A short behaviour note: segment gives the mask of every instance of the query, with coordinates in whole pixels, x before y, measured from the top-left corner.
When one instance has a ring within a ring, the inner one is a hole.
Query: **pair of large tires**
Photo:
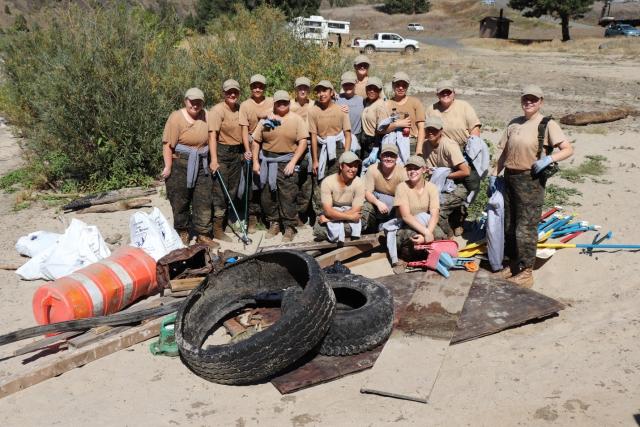
[[[389,322],[373,321],[367,313],[373,302],[384,297],[385,307],[389,302],[386,288],[360,277],[348,275],[325,275],[313,258],[301,252],[282,250],[250,256],[216,273],[212,273],[187,299],[178,312],[175,325],[175,336],[183,362],[196,374],[210,381],[225,384],[248,384],[265,380],[288,367],[314,348],[320,348],[324,354],[341,355],[364,351],[378,344],[390,334],[393,313],[392,302]],[[285,289],[280,319],[268,328],[242,341],[219,345],[204,345],[208,335],[234,310],[268,297],[274,292],[279,292]],[[336,293],[342,300],[336,314]],[[366,297],[359,296],[357,289],[365,289]],[[367,336],[361,336],[365,327],[372,333]]]

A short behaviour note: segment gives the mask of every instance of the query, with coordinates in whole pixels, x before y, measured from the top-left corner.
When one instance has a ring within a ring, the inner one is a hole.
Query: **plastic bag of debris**
[[[177,232],[169,224],[158,208],[154,208],[150,215],[144,212],[137,212],[130,217],[130,236],[131,246],[141,248],[157,261],[164,256],[173,250],[183,248],[184,246]]]
[[[72,273],[75,271],[109,256],[111,253],[97,227],[88,225],[81,221],[74,218],[68,227],[55,244],[47,247],[39,252],[15,272],[24,280],[34,280],[39,279],[54,280]]]
[[[45,231],[35,231],[19,238],[15,246],[16,251],[22,255],[32,258],[36,256],[39,253],[57,244],[62,234]]]

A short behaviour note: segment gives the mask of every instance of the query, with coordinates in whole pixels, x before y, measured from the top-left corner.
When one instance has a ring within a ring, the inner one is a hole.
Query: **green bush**
[[[416,14],[425,13],[430,10],[430,2],[427,0],[387,0],[384,4],[383,9],[386,13],[393,14]]]
[[[221,82],[228,78],[237,78],[246,89],[250,74],[261,72],[269,79],[269,93],[276,88],[290,89],[296,76],[305,74],[313,79],[331,77],[335,80],[343,68],[337,51],[306,44],[294,38],[286,29],[284,15],[275,9],[262,6],[251,12],[240,8],[235,16],[223,17],[211,24],[209,36],[184,39],[182,27],[171,16],[160,17],[140,8],[121,5],[85,10],[73,7],[65,11],[52,11],[50,25],[27,32],[12,31],[5,36],[0,47],[6,81],[0,91],[0,108],[28,139],[26,158],[32,177],[27,181],[34,186],[45,185],[68,191],[110,189],[146,183],[161,170],[161,134],[168,114],[182,105],[182,95],[187,87],[197,86],[204,90],[209,105],[221,98]]]

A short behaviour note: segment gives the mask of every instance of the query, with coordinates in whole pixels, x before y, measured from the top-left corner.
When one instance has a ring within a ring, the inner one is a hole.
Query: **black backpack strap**
[[[544,116],[538,126],[538,145],[537,158],[540,159],[543,150],[544,138],[546,131],[548,123],[552,118],[551,116]],[[550,155],[553,150],[553,146],[548,146],[545,151],[546,155]]]

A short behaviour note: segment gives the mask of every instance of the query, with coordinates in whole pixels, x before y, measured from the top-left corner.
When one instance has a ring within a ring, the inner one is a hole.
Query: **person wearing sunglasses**
[[[496,273],[499,277],[505,278],[520,286],[529,288],[533,286],[533,269],[536,257],[538,234],[537,227],[543,207],[547,177],[544,171],[554,163],[565,160],[573,155],[573,147],[556,121],[545,118],[541,112],[544,102],[544,95],[540,86],[528,85],[522,89],[520,100],[523,115],[515,118],[509,123],[500,140],[499,147],[500,152],[497,163],[489,179],[489,194],[497,190],[497,176],[504,170],[504,202],[505,254],[509,259],[510,265]]]

